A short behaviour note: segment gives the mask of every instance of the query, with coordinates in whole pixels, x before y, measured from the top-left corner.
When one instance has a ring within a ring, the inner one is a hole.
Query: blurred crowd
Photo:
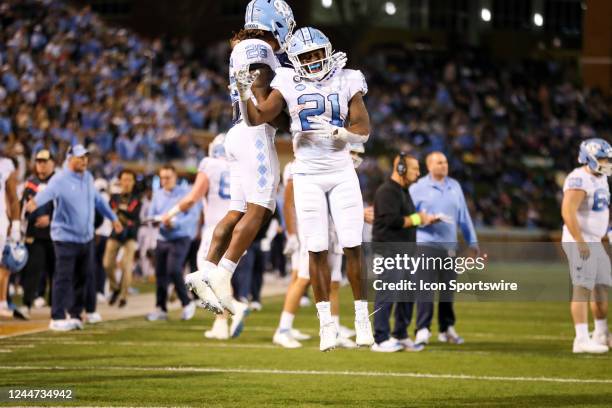
[[[197,53],[190,40],[144,39],[130,30],[106,25],[88,6],[77,10],[58,0],[4,0],[0,5],[0,138],[5,149],[20,160],[21,176],[25,177],[26,159],[43,147],[61,159],[69,145],[83,142],[91,152],[90,168],[95,175],[109,179],[117,175],[125,161],[157,162],[177,159],[194,168],[203,154],[194,141],[193,130],[224,131],[231,125],[226,73],[209,67],[225,66],[226,52]],[[581,88],[568,79],[568,67],[558,63],[526,61],[500,65],[481,53],[464,52],[459,56],[377,50],[364,61],[348,61],[364,70],[370,87],[366,100],[372,119],[373,136],[366,147],[367,160],[359,171],[365,198],[369,203],[387,168],[378,158],[391,149],[405,149],[420,156],[437,149],[448,155],[452,173],[463,185],[476,226],[559,227],[560,178],[576,164],[573,152],[581,139],[596,136],[611,139],[612,99],[597,90]]]

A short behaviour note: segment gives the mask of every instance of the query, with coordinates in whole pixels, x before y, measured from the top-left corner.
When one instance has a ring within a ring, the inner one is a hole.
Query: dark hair
[[[160,173],[163,170],[170,170],[176,174],[177,173],[176,169],[174,165],[168,163],[161,166],[159,170],[160,170]]]
[[[123,169],[119,172],[118,176],[119,180],[124,174],[128,174],[132,176],[135,181],[136,181],[137,177],[135,172],[133,170],[127,169]]]
[[[271,33],[263,30],[253,29],[241,29],[240,31],[234,32],[232,37],[229,43],[251,39],[257,39],[264,40],[268,39],[273,38]]]

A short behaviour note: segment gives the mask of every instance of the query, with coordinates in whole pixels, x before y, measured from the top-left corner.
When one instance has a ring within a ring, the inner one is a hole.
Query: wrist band
[[[411,214],[409,217],[412,223],[412,226],[417,226],[421,225],[422,222],[421,217],[418,213],[413,213],[415,214]]]
[[[169,210],[167,215],[168,215],[169,218],[172,218],[181,212],[179,204],[177,204]]]

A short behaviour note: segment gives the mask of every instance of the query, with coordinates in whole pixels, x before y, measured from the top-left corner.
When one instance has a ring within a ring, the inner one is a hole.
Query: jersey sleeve
[[[203,158],[200,162],[198,168],[198,172],[205,173],[207,173],[210,161],[209,158]]]
[[[276,89],[280,92],[285,96],[287,85],[292,79],[292,73],[295,72],[291,69],[285,68],[279,68],[275,70],[275,76],[272,81],[270,85],[271,89]]]
[[[572,171],[567,177],[564,182],[563,191],[572,190],[580,190],[587,191],[587,181],[584,175],[577,171]]]
[[[354,95],[360,92],[364,95],[368,93],[368,88],[367,83],[364,76],[362,72],[358,70],[347,70],[348,73],[347,77],[348,87],[348,100],[350,101]]]

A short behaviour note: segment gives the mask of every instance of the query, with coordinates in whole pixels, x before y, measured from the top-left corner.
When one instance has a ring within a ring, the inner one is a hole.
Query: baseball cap
[[[36,153],[35,160],[42,160],[46,161],[51,159],[51,155],[49,151],[45,149],[41,149]]]
[[[79,144],[78,144],[71,147],[68,154],[72,157],[81,157],[85,156],[89,154],[89,152],[83,145]]]

